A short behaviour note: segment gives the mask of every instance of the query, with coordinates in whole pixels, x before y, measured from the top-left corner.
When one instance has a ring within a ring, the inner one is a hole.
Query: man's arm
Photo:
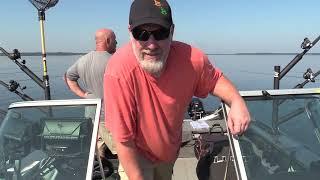
[[[73,81],[66,77],[66,82],[71,91],[80,97],[85,98],[87,98],[85,97],[89,94],[86,92],[82,89],[81,88],[78,83],[77,81]]]
[[[142,173],[143,175],[141,168],[140,169],[139,164],[138,157],[140,156],[137,151],[136,147],[133,141],[129,141],[121,143],[122,142],[116,142],[116,146],[118,157],[124,169],[126,174],[130,180],[142,180],[143,178]]]
[[[248,127],[250,123],[250,115],[243,99],[236,88],[232,83],[230,83],[232,82],[222,75],[218,80],[216,85],[212,93],[213,95],[217,96],[230,106],[230,111],[228,115],[228,121],[227,119],[228,126],[232,134],[237,135],[239,135],[243,133]]]
[[[78,96],[82,98],[87,98],[85,97],[89,94],[87,92],[82,89],[79,85],[77,81],[80,77],[79,72],[81,72],[84,70],[85,70],[81,64],[83,64],[84,61],[83,61],[82,57],[76,61],[72,66],[70,66],[64,75],[64,80],[71,91]]]

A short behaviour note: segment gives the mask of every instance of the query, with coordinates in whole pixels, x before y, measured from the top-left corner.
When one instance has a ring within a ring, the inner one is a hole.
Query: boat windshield
[[[91,179],[95,142],[98,126],[95,119],[100,118],[95,114],[100,114],[100,100],[65,100],[26,102],[16,103],[10,106],[6,115],[0,128],[0,179],[7,179],[28,180],[32,179],[51,180],[63,180],[67,179],[72,180]]]
[[[234,155],[234,159],[237,164],[238,175],[241,179],[260,180],[282,180],[309,179],[307,180],[319,179],[320,170],[320,100],[319,89],[314,89],[310,90],[304,90],[288,91],[282,90],[258,93],[247,93],[244,97],[250,112],[252,121],[251,125],[244,135],[237,137],[230,136]]]

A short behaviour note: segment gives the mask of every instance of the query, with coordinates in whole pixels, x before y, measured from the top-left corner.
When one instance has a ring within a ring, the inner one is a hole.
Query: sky
[[[301,52],[300,44],[306,36],[312,41],[320,35],[319,10],[320,0],[225,0],[167,0],[171,5],[175,27],[174,39],[188,43],[197,47],[208,53],[268,52]],[[46,47],[47,52],[87,52],[94,49],[94,34],[97,29],[105,27],[113,29],[117,35],[118,47],[127,42],[129,38],[128,29],[128,18],[131,0],[60,0],[56,6],[46,10],[46,19],[44,24]],[[28,0],[1,0],[0,9],[1,24],[0,29],[0,46],[10,52],[14,49],[18,49],[22,52],[28,52],[41,51],[40,31],[37,10]],[[309,52],[320,52],[320,43]]]

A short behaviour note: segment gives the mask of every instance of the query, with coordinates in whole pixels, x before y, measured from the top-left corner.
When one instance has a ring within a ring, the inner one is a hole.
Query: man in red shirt
[[[177,158],[180,149],[183,117],[186,109],[193,96],[204,98],[210,93],[224,100],[231,108],[228,119],[228,127],[233,134],[241,134],[247,129],[250,122],[250,116],[244,101],[232,83],[223,75],[219,69],[214,67],[203,52],[187,44],[172,40],[174,25],[172,21],[170,5],[164,0],[134,0],[131,5],[129,21],[130,42],[118,50],[111,58],[107,66],[104,77],[104,90],[106,125],[113,135],[119,159],[126,173],[130,180],[155,179],[171,179],[173,165]]]

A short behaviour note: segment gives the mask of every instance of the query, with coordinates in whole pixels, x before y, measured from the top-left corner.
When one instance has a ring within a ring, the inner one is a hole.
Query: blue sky
[[[301,52],[300,45],[305,36],[312,40],[320,35],[319,10],[320,0],[309,0],[305,1],[297,0],[231,0],[227,1],[209,0],[169,0],[173,13],[173,19],[176,26],[174,39],[192,44],[202,49],[207,53],[265,52]],[[94,40],[93,36],[96,29],[107,26],[115,31],[120,46],[128,41],[128,17],[131,0],[60,0],[56,6],[46,11],[45,31],[46,37],[46,51],[86,52],[94,48]],[[0,11],[1,22],[0,29],[0,46],[11,51],[16,48],[23,52],[34,51],[41,51],[39,23],[36,8],[27,0],[1,0]],[[312,52],[320,52],[320,43],[310,51]]]

